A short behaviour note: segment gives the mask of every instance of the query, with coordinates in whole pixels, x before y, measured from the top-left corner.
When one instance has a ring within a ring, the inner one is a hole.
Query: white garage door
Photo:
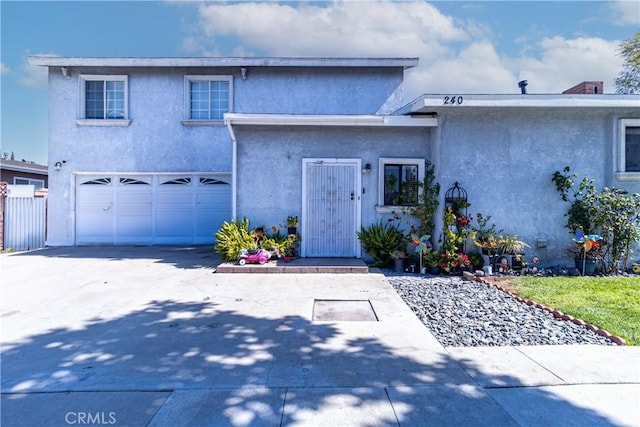
[[[214,243],[214,234],[223,222],[231,217],[231,187],[229,174],[188,174],[172,175],[164,174],[152,175],[140,174],[118,175],[103,174],[87,175],[82,174],[76,177],[76,244],[192,244]]]

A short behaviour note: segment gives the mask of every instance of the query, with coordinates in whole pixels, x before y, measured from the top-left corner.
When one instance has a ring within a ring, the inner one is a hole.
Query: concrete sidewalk
[[[640,425],[640,347],[564,346],[465,348],[443,348],[404,303],[381,274],[214,274],[215,257],[210,248],[93,247],[89,248],[53,248],[25,253],[0,255],[2,274],[0,313],[2,320],[2,426],[128,425],[137,426],[248,425],[371,426],[460,425]],[[372,309],[374,320],[339,320]]]

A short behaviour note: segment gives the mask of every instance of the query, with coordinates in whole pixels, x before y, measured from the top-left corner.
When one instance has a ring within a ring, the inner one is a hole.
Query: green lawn
[[[640,345],[640,278],[561,277],[533,277],[523,276],[511,281],[513,292],[525,298],[531,299],[565,313],[583,320],[622,338],[630,345]]]

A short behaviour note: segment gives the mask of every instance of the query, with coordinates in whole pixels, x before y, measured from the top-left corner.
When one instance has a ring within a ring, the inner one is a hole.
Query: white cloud
[[[265,51],[274,56],[352,56],[356,54],[364,56],[382,56],[392,54],[396,56],[414,56],[417,50],[436,53],[441,50],[442,41],[458,41],[468,39],[467,34],[453,19],[442,14],[432,5],[422,2],[336,2],[328,5],[316,6],[300,4],[255,3],[225,4],[202,4],[199,9],[203,31],[207,36],[226,35],[239,37],[253,49]]]
[[[5,65],[6,64],[0,62],[0,74],[7,74],[11,72],[10,68]]]
[[[35,89],[46,89],[48,86],[48,68],[46,67],[29,65],[25,56],[25,61],[22,70],[21,76],[19,80],[21,84],[27,87]],[[45,53],[41,54],[35,54],[37,55],[57,57],[61,55],[49,53]]]
[[[423,93],[519,93],[517,80],[528,79],[530,93],[558,93],[584,80],[605,80],[605,91],[613,92],[613,80],[622,63],[616,55],[617,41],[586,37],[570,39],[555,37],[529,41],[531,48],[512,57],[499,53],[491,40],[491,29],[483,22],[461,21],[440,12],[435,5],[423,2],[358,1],[308,4],[302,3],[245,2],[241,3],[198,3],[199,27],[183,42],[186,50],[205,55],[224,55],[309,56],[420,57],[420,66],[407,73],[405,95],[408,100]],[[216,45],[216,39],[236,40],[234,48]],[[622,7],[635,2],[620,2]]]
[[[612,22],[617,25],[622,26],[636,26],[640,25],[640,3],[636,0],[617,0],[609,3],[612,14]]]
[[[494,46],[487,42],[474,42],[462,49],[454,57],[438,59],[430,63],[423,63],[420,68],[408,73],[406,81],[406,90],[410,97],[425,93],[507,93],[517,91],[517,81],[515,76],[495,50]]]
[[[48,80],[48,71],[46,67],[32,66],[25,64],[23,73],[19,80],[21,84],[30,88],[38,89],[43,88],[47,88]]]
[[[544,38],[538,45],[541,51],[540,57],[521,57],[512,59],[510,66],[520,79],[527,79],[529,83],[528,91],[542,93],[557,93],[569,88],[585,80],[603,80],[605,87],[605,92],[614,92],[613,80],[621,68],[622,63],[621,58],[616,55],[618,45],[618,41],[609,41],[598,38],[584,38],[566,39],[562,37]]]

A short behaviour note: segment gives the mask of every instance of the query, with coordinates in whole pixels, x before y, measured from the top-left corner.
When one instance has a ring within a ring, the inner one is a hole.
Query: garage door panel
[[[207,188],[202,190],[196,194],[196,202],[199,204],[204,205],[219,206],[221,201],[225,201],[228,197],[230,203],[230,186],[226,186],[221,188]]]
[[[190,175],[139,175],[132,174],[125,176],[79,176],[77,180],[76,201],[76,243],[109,243],[168,244],[213,243],[215,233],[224,220],[229,220],[231,215],[231,195],[230,176],[198,174]]]
[[[176,205],[187,204],[191,205],[193,202],[193,189],[188,187],[187,188],[183,188],[179,189],[165,190],[164,188],[156,192],[156,203],[164,205]]]
[[[78,243],[111,243],[114,235],[113,206],[113,189],[110,177],[95,177],[92,179],[85,179],[80,182],[78,187],[77,196],[76,224],[78,239]]]
[[[208,243],[213,239],[216,231],[221,227],[222,223],[231,217],[231,185],[217,179],[213,179],[200,178],[202,185],[201,190],[196,195],[196,220],[195,229],[196,243]]]
[[[152,216],[153,210],[153,195],[151,185],[146,184],[134,177],[120,178],[121,183],[128,183],[117,189],[116,221],[117,225],[115,240],[116,243],[141,244],[148,244],[152,243],[153,228]]]
[[[183,241],[188,242],[185,238],[193,236],[193,221],[191,216],[171,214],[162,216],[158,215],[156,217],[156,238],[170,237],[173,238],[181,237]]]
[[[114,230],[113,219],[111,215],[95,215],[85,214],[77,218],[77,227],[78,243],[109,243],[113,241]]]

